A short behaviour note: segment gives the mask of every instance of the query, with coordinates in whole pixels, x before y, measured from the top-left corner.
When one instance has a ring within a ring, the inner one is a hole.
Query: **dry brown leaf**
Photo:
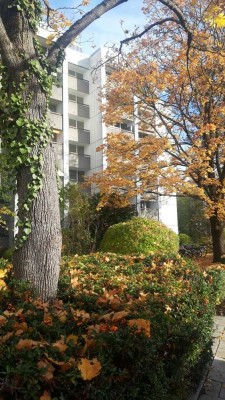
[[[79,286],[80,285],[79,280],[79,278],[77,277],[75,277],[71,279],[71,284],[72,288],[75,288]]]
[[[99,321],[103,321],[102,320],[106,322],[107,322],[111,320],[113,315],[114,315],[114,312],[113,311],[104,315],[99,318]]]
[[[37,346],[41,343],[30,339],[23,339],[21,338],[17,344],[15,346],[16,349],[19,350],[25,349],[29,349],[37,347]]]
[[[90,318],[90,314],[88,313],[84,310],[74,310],[71,306],[71,310],[73,314],[74,319],[76,320],[81,319],[83,321],[88,321]]]
[[[117,322],[128,316],[130,314],[126,311],[118,311],[120,312],[116,312],[113,316],[112,320],[113,322]]]
[[[24,332],[22,329],[18,329],[20,330],[15,331],[15,336],[21,336]]]
[[[51,314],[47,312],[44,312],[44,316],[43,321],[45,325],[52,326],[53,324],[53,320]]]
[[[13,336],[13,332],[8,332],[8,333],[1,337],[0,342],[4,343]]]
[[[1,315],[0,316],[0,326],[2,326],[6,323],[7,319],[5,316]]]
[[[78,363],[78,368],[81,373],[81,378],[82,376],[83,380],[91,380],[93,379],[100,374],[101,368],[102,368],[100,362],[95,358],[91,360],[89,360],[85,358],[81,358]]]
[[[61,339],[60,339],[56,342],[51,345],[57,348],[59,348],[57,349],[61,352],[67,351],[65,350],[69,347],[65,344],[64,336],[62,335],[61,334]]]
[[[20,323],[16,322],[13,327],[13,328],[15,331],[22,330],[23,332],[27,331],[28,327],[26,322],[24,322]]]
[[[58,361],[50,357],[49,357],[47,353],[44,353],[45,356],[48,361],[52,364],[56,366],[60,366],[61,367],[64,363],[64,361]]]
[[[39,400],[51,400],[51,396],[50,392],[49,392],[45,390],[43,394],[40,398]]]
[[[133,319],[128,321],[128,325],[132,327],[135,326],[139,329],[137,330],[142,330],[144,334],[148,337],[150,337],[151,336],[150,331],[150,321],[143,319]]]
[[[54,377],[53,373],[55,370],[54,366],[46,360],[40,360],[37,364],[38,368],[40,369],[44,369],[43,373],[42,375],[45,380],[48,381],[52,380]]]
[[[114,310],[118,310],[121,306],[121,301],[117,298],[113,298],[115,299],[110,300],[110,307]]]
[[[67,313],[66,311],[58,310],[60,311],[56,311],[56,314],[60,321],[60,322],[65,323],[67,319]]]
[[[66,363],[65,361],[61,367],[61,370],[65,372],[72,368],[76,365],[76,363],[75,359],[71,357]]]

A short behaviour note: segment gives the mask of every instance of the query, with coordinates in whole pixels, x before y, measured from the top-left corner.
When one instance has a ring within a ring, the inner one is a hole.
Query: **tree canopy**
[[[106,124],[112,125],[127,119],[136,120],[143,137],[135,141],[133,136],[124,134],[121,141],[121,136],[109,135],[106,142],[105,152],[108,160],[108,169],[94,177],[94,182],[98,184],[107,202],[108,193],[117,192],[132,196],[135,192],[144,194],[147,190],[165,193],[177,190],[182,194],[196,196],[206,204],[206,214],[210,218],[212,231],[222,232],[225,220],[225,164],[224,127],[225,111],[224,92],[225,82],[224,67],[225,45],[225,30],[221,28],[222,10],[219,6],[219,2],[182,0],[178,2],[180,14],[185,22],[178,25],[175,17],[176,9],[170,9],[155,1],[146,1],[145,12],[152,26],[151,30],[147,29],[135,42],[131,42],[128,50],[122,52],[113,64],[111,76],[106,85],[105,92],[107,102],[104,108]],[[216,250],[216,245],[220,240],[214,236],[214,259],[218,259],[223,251],[222,247]],[[158,21],[165,22],[159,25]],[[130,44],[128,39],[125,43]]]

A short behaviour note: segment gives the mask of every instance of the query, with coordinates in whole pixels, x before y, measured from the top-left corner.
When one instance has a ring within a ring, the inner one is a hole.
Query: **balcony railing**
[[[53,85],[52,89],[51,98],[59,101],[62,101],[62,87],[60,86]]]
[[[57,162],[57,166],[61,171],[63,168],[63,147],[62,143],[59,143],[53,142],[52,145],[53,148],[55,153],[55,157]]]
[[[49,112],[49,118],[50,126],[58,130],[62,130],[62,115],[57,113]]]
[[[69,100],[68,107],[69,114],[76,116],[78,116],[84,118],[90,118],[90,109],[89,105],[84,104],[80,104]]]
[[[69,157],[69,165],[71,168],[75,168],[79,170],[89,170],[90,168],[90,156],[88,155],[80,155],[76,153],[70,152]]]
[[[77,142],[83,144],[90,144],[90,131],[83,129],[78,129],[73,127],[69,127],[69,140],[72,141]]]
[[[127,128],[128,129],[122,129],[122,128],[111,125],[109,126],[107,126],[107,133],[120,133],[120,132],[133,134],[133,131]]]
[[[68,85],[70,89],[76,90],[82,93],[89,94],[89,81],[83,79],[79,79],[71,75],[69,75],[68,80]]]

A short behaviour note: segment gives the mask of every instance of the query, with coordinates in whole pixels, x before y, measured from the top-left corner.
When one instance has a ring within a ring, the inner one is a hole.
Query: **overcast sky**
[[[136,25],[142,27],[145,21],[145,18],[141,10],[143,0],[128,0],[128,2],[121,5],[117,7],[105,14],[99,19],[90,25],[83,33],[81,38],[83,51],[89,53],[93,52],[95,50],[92,46],[92,44],[89,39],[93,36],[93,42],[96,47],[104,46],[107,42],[110,46],[113,43],[117,43],[125,37],[121,28],[120,21],[123,20],[124,22],[124,27],[127,29],[131,29]],[[62,5],[67,7],[71,7],[78,4],[78,0],[51,0],[50,2],[52,6],[57,7],[62,7]],[[100,0],[90,0],[90,6],[84,9],[89,10],[101,2]]]

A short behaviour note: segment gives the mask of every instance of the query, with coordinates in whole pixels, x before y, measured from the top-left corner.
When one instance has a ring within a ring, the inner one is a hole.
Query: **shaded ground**
[[[213,263],[213,255],[212,253],[208,253],[205,257],[202,257],[193,259],[193,261],[197,263],[200,267],[200,268],[204,270],[208,268],[209,267],[213,267],[221,265],[220,263]]]

